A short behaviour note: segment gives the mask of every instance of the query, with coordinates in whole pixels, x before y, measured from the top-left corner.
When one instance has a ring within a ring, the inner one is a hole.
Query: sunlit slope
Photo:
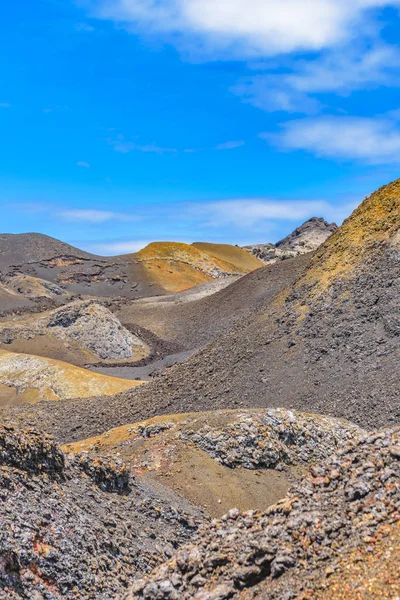
[[[361,204],[334,234],[328,239],[315,256],[306,275],[299,281],[299,285],[313,286],[312,295],[324,292],[327,288],[340,278],[351,278],[356,268],[360,266],[368,267],[368,261],[371,256],[377,255],[390,244],[399,244],[400,212],[400,179],[399,179],[379,189],[366,199]]]
[[[174,367],[162,378],[137,393],[137,401],[144,404],[151,400],[152,406],[161,407],[168,395],[178,409],[184,406],[186,410],[202,410],[214,407],[231,407],[238,403],[248,406],[292,406],[297,409],[341,416],[368,427],[387,426],[400,417],[400,405],[398,366],[400,357],[400,185],[400,179],[378,190],[362,202],[360,206],[324,244],[298,278],[231,331],[220,336],[184,362]]]
[[[220,277],[241,274],[254,270],[255,266],[246,270],[215,255],[191,245],[173,242],[154,242],[133,256],[144,268],[149,279],[159,286],[163,287],[168,292],[178,292]]]
[[[247,273],[264,266],[264,263],[241,247],[227,244],[217,244],[202,242],[196,242],[192,245],[196,248],[230,264],[237,270],[242,273]]]
[[[141,384],[141,382],[115,378],[98,374],[60,361],[31,355],[19,354],[0,350],[0,405],[10,404],[33,403],[42,400],[58,400],[76,398],[84,398],[102,395],[111,395],[131,389]]]

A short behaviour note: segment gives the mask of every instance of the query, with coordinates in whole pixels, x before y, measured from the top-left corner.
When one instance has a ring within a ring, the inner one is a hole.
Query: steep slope
[[[294,230],[293,232],[275,244],[270,243],[245,246],[244,249],[266,264],[272,264],[276,262],[317,250],[338,228],[335,222],[330,224],[322,218],[313,217]]]
[[[180,549],[164,564],[156,568],[150,576],[137,579],[125,600],[203,599],[278,600],[293,598],[304,599],[333,599],[356,598],[372,600],[396,598],[400,590],[399,518],[400,492],[400,429],[396,428],[370,435],[351,445],[318,466],[311,467],[308,476],[293,486],[288,498],[263,513],[251,511],[243,514],[234,510],[201,531],[198,539]]]
[[[105,376],[59,361],[26,354],[19,354],[0,350],[0,406],[28,403],[34,403],[44,400],[57,400],[75,398],[85,398],[92,397],[96,394],[110,396],[133,388],[140,384],[141,382]]]
[[[122,362],[129,361],[134,362],[150,354],[150,348],[141,338],[125,329],[114,315],[100,303],[93,301],[76,301],[51,311],[0,323],[0,348],[20,352],[38,354],[42,356],[63,360],[79,366],[104,361]]]
[[[259,269],[248,274],[212,294],[202,297],[202,290],[198,290],[200,298],[196,296],[197,288],[190,292],[158,298],[142,299],[127,303],[116,313],[120,321],[128,328],[138,325],[151,331],[164,340],[172,341],[185,350],[191,350],[199,348],[230,329],[236,324],[241,322],[254,312],[269,303],[277,293],[295,281],[308,264],[311,257],[305,256]]]
[[[98,452],[112,457],[117,455],[130,467],[133,476],[155,484],[162,484],[211,515],[220,517],[234,506],[242,510],[264,510],[285,496],[290,482],[308,465],[327,458],[347,441],[359,436],[362,432],[356,427],[343,421],[277,409],[263,410],[219,411],[181,415],[169,415],[114,429],[100,436],[65,446],[65,452]]]
[[[278,295],[275,301],[180,365],[173,367],[168,374],[138,394],[143,404],[151,394],[152,407],[156,401],[160,409],[167,400],[173,407],[187,409],[242,405],[253,406],[288,406],[341,416],[368,426],[390,424],[400,417],[400,398],[397,366],[400,356],[399,304],[400,300],[400,180],[379,190],[363,203],[312,259],[311,265],[285,295]]]

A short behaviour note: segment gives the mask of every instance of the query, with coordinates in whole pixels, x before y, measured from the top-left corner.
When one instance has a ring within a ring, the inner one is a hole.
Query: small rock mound
[[[210,526],[204,528],[196,542],[179,550],[172,559],[156,569],[150,576],[136,580],[127,599],[164,600],[209,600],[237,598],[263,598],[271,600],[308,599],[315,598],[320,590],[329,590],[329,578],[332,573],[340,574],[340,569],[346,570],[346,557],[356,550],[367,553],[373,552],[374,544],[385,536],[400,519],[400,427],[369,435],[352,444],[320,466],[312,466],[308,476],[294,486],[288,498],[264,513],[231,511],[220,520],[214,520]],[[397,573],[400,567],[400,561],[397,553]]]
[[[86,452],[75,457],[75,464],[84,472],[104,491],[112,493],[113,492],[124,494],[130,492],[130,482],[131,478],[129,468],[120,460],[109,457],[93,455]]]
[[[99,302],[91,300],[85,301],[74,301],[67,305],[39,315],[35,319],[29,318],[25,321],[6,322],[0,326],[0,344],[10,344],[16,340],[21,344],[23,340],[32,340],[39,336],[51,336],[60,339],[66,349],[75,348],[78,353],[84,353],[87,361],[106,360],[138,360],[148,355],[151,348],[137,335],[133,334],[125,328],[114,314]]]
[[[313,217],[297,228],[289,235],[275,244],[269,243],[246,246],[245,249],[266,264],[271,264],[315,251],[339,228],[335,223],[329,223],[322,218]]]
[[[326,459],[343,444],[361,435],[362,429],[347,422],[331,418],[282,409],[269,409],[255,413],[241,413],[223,428],[218,428],[207,425],[197,431],[183,431],[182,437],[193,442],[223,464],[232,468],[240,466],[250,469],[273,469],[282,470],[288,465],[308,464]]]
[[[283,239],[276,243],[275,247],[284,250],[290,250],[296,253],[296,255],[314,251],[320,247],[338,228],[336,223],[329,223],[322,218],[313,217],[294,230],[293,232]]]
[[[131,334],[109,310],[99,303],[90,301],[72,303],[53,312],[49,318],[45,320],[45,327],[57,336],[63,339],[76,341],[79,345],[87,349],[97,356],[102,359],[128,359],[133,356],[134,348],[142,348],[143,352],[147,346],[137,337]]]
[[[33,429],[24,431],[18,430],[10,426],[0,426],[0,465],[15,467],[27,471],[37,473],[46,473],[51,476],[57,477],[63,475],[65,464],[64,455],[59,447],[50,436],[43,433],[39,433]]]

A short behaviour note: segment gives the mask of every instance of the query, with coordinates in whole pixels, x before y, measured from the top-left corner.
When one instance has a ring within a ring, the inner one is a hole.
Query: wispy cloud
[[[126,140],[122,134],[120,134],[114,139],[110,138],[106,140],[109,145],[112,146],[115,151],[121,153],[129,153],[133,151],[138,151],[146,153],[153,153],[158,154],[173,153],[177,152],[177,148],[163,147],[155,143],[146,144],[142,144]]]
[[[0,104],[0,108],[10,108],[11,106],[12,105],[6,102],[1,102]]]
[[[286,150],[303,150],[311,152],[321,157],[359,161],[370,164],[389,164],[400,163],[400,128],[394,120],[387,118],[368,118],[341,116],[318,117],[295,120],[282,124],[280,133],[276,134],[264,133],[259,136],[268,142]]]
[[[286,62],[286,72],[277,74],[272,72],[253,75],[244,79],[232,88],[233,92],[255,106],[264,110],[311,114],[318,112],[323,108],[318,95],[332,93],[347,96],[354,90],[371,89],[381,86],[400,87],[400,76],[398,70],[400,59],[400,51],[395,47],[379,43],[369,49],[340,48],[311,59]]]
[[[267,223],[284,221],[291,222],[299,222],[315,216],[322,216],[329,220],[335,220],[339,222],[349,215],[356,205],[354,202],[335,205],[324,200],[277,200],[262,198],[243,198],[207,203],[197,208],[206,218],[210,226],[217,227],[233,225],[238,228],[251,230],[255,226],[264,228]]]
[[[129,240],[125,241],[119,241],[99,243],[89,243],[85,244],[85,250],[102,255],[116,255],[137,252],[142,249],[154,240]]]
[[[227,141],[229,142],[222,143],[216,146],[215,150],[228,150],[235,149],[241,147],[245,145],[245,141]]]
[[[57,214],[61,219],[74,222],[82,222],[98,224],[114,220],[121,221],[134,221],[139,219],[133,215],[113,211],[90,209],[70,209],[68,210],[63,210],[57,213]]]
[[[80,22],[75,24],[75,30],[79,32],[92,32],[96,29],[94,27],[89,24],[82,22]]]
[[[75,164],[79,167],[86,168],[86,169],[90,169],[91,165],[88,162],[84,161],[79,161]]]

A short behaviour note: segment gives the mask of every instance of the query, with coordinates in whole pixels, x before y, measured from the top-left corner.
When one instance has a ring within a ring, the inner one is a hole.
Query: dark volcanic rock
[[[59,447],[50,436],[33,430],[23,431],[19,431],[12,427],[4,426],[0,428],[0,465],[15,467],[22,470],[35,473],[45,473],[51,477],[59,477],[64,475],[64,471],[65,465],[64,456]]]
[[[22,432],[11,428],[1,428],[0,434],[0,600],[74,600],[79,598],[111,600],[127,589],[130,578],[146,571],[171,555],[172,551],[193,535],[200,514],[193,510],[192,516],[164,501],[150,488],[131,479],[126,468],[117,460],[86,455],[76,458],[66,459],[58,446],[48,437],[33,431]]]
[[[205,526],[196,542],[180,549],[171,559],[147,576],[136,580],[126,600],[142,598],[148,600],[209,600],[235,598],[261,598],[272,600],[317,598],[320,591],[326,591],[324,598],[333,597],[329,595],[330,575],[336,572],[339,579],[341,571],[346,574],[351,566],[355,549],[368,555],[376,542],[397,526],[400,520],[400,463],[399,458],[400,430],[397,428],[369,435],[352,444],[320,466],[311,468],[307,477],[293,487],[288,498],[264,513],[231,511],[220,520],[214,520],[210,526]],[[383,596],[371,594],[367,598],[390,597],[389,581]],[[399,573],[400,562],[398,553],[394,558]]]

